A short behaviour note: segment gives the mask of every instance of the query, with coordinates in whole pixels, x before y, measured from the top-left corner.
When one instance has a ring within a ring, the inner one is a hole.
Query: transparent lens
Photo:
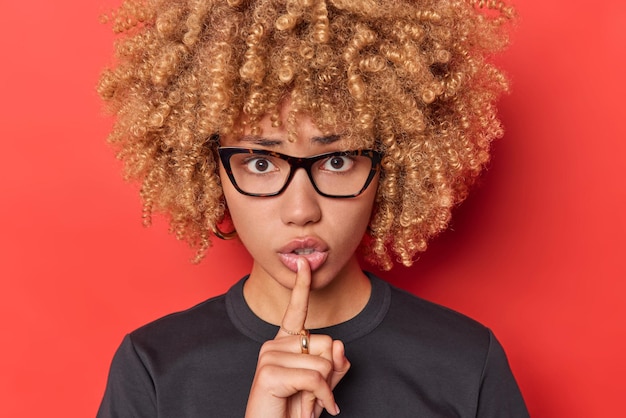
[[[231,169],[236,182],[240,189],[247,193],[256,194],[272,194],[278,192],[284,185],[289,177],[290,167],[288,162],[277,157],[260,154],[247,153],[245,154],[235,154],[231,156],[230,161]]]
[[[316,162],[311,169],[313,180],[320,192],[333,196],[345,196],[359,193],[365,184],[372,168],[372,160],[367,157],[361,156],[339,155],[330,157]]]

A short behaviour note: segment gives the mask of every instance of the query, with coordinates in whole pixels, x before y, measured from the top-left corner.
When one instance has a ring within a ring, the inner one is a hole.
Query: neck
[[[356,316],[365,306],[369,299],[371,291],[371,284],[368,278],[361,270],[357,260],[353,257],[338,275],[322,283],[323,278],[314,273],[312,279],[312,287],[309,298],[309,306],[305,328],[310,329],[324,328],[344,322]],[[260,318],[269,323],[280,326],[291,296],[291,288],[285,286],[261,269],[255,266],[244,286],[244,297],[251,310]]]

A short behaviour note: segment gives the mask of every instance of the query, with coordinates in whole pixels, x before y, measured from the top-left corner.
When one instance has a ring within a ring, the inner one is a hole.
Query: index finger
[[[297,333],[304,329],[306,319],[308,310],[309,296],[311,281],[311,274],[310,267],[307,261],[304,257],[299,257],[297,263],[298,268],[297,271],[294,286],[291,293],[291,297],[283,318],[282,322],[276,337],[283,337]]]

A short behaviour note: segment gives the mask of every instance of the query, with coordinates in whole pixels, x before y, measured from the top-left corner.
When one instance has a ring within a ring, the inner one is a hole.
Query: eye
[[[244,163],[245,168],[250,172],[254,174],[262,174],[277,170],[278,169],[269,159],[265,157],[261,157],[257,156],[258,157],[252,157],[245,160]]]
[[[350,170],[353,166],[355,162],[353,159],[347,156],[336,155],[330,157],[323,162],[321,169],[333,172],[345,172]]]

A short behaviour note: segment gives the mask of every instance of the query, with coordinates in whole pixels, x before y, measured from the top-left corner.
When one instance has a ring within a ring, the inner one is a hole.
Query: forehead
[[[237,137],[230,136],[224,140],[220,139],[220,145],[247,148],[270,150],[297,157],[305,157],[333,151],[347,150],[348,148],[340,135],[332,134],[334,135],[315,135],[307,137],[303,137],[299,136],[296,140],[291,141],[286,138],[280,138],[271,136],[259,135],[245,135]]]
[[[268,114],[254,124],[244,122],[233,131],[238,132],[220,137],[220,145],[253,148],[270,149],[287,154],[297,156],[310,155],[327,151],[348,149],[347,142],[339,129],[330,129],[323,133],[309,115],[300,112],[296,113],[294,118],[289,119],[286,113],[289,105],[282,107],[279,118]]]
[[[316,115],[306,110],[307,105],[295,106],[291,96],[287,96],[275,107],[270,107],[264,116],[255,121],[244,115],[240,115],[239,121],[235,124],[229,134],[220,138],[220,145],[253,148],[269,148],[289,155],[300,156],[313,155],[317,153],[363,149],[373,147],[375,143],[374,139],[369,136],[357,135],[349,124],[339,122],[334,118],[327,121],[318,119],[320,116],[324,120],[323,115]]]

